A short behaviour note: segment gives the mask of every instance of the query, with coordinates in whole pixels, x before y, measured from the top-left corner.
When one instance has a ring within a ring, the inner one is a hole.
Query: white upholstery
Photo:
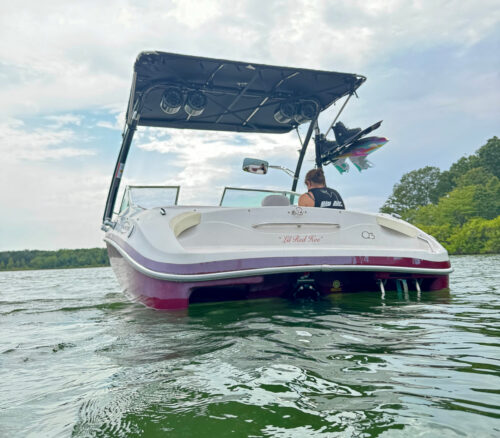
[[[289,200],[286,196],[282,195],[272,194],[274,195],[269,195],[264,198],[261,203],[262,206],[287,206],[291,205]]]

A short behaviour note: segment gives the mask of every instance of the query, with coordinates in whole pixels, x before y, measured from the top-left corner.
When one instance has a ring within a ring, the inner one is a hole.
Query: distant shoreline
[[[35,250],[5,251],[0,252],[0,271],[17,271],[30,270],[53,269],[66,269],[83,268],[106,267],[110,266],[106,248],[89,248],[87,249],[63,249],[52,251]]]
[[[27,271],[48,270],[56,270],[77,269],[99,268],[107,268],[111,266],[109,265],[91,265],[87,266],[73,266],[54,268],[26,268],[4,269],[0,269],[0,272],[14,272]]]

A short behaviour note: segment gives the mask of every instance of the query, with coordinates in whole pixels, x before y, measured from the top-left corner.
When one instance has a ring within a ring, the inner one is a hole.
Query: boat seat
[[[185,212],[178,215],[174,217],[170,220],[170,226],[176,238],[185,231],[197,225],[201,222],[201,214],[198,212],[188,211],[190,212]]]
[[[262,206],[287,206],[291,205],[289,200],[286,196],[273,194],[274,195],[269,195],[264,198],[261,203]]]

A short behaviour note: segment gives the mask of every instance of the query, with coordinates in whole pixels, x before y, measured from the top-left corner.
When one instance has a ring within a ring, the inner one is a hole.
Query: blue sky
[[[462,156],[471,154],[500,131],[500,10],[498,1],[313,1],[190,1],[95,1],[69,2],[55,1],[0,4],[0,125],[0,250],[77,248],[103,246],[100,224],[112,171],[120,146],[123,117],[129,94],[134,60],[142,50],[156,50],[261,63],[350,72],[367,76],[368,80],[359,90],[359,99],[351,99],[341,119],[350,127],[363,127],[382,119],[384,124],[375,134],[388,137],[391,142],[369,157],[376,167],[360,173],[355,170],[341,176],[330,166],[325,169],[329,184],[341,192],[349,209],[377,211],[404,173],[430,164],[445,169]],[[181,184],[181,202],[217,203],[225,185],[289,188],[291,179],[278,171],[261,177],[240,172],[244,156],[258,157],[293,168],[296,160],[298,143],[295,135],[236,137],[230,134],[140,129],[133,144],[124,176],[124,183]],[[319,121],[323,129],[328,126],[334,114],[332,109]],[[306,159],[304,172],[313,164],[310,154]]]

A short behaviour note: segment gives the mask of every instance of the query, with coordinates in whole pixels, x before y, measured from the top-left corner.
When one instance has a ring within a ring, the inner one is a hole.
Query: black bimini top
[[[158,52],[142,52],[135,61],[133,81],[127,114],[127,124],[131,125],[134,117],[140,125],[146,126],[245,132],[285,133],[302,123],[309,121],[340,98],[353,92],[365,81],[365,77],[354,74],[272,66]]]

